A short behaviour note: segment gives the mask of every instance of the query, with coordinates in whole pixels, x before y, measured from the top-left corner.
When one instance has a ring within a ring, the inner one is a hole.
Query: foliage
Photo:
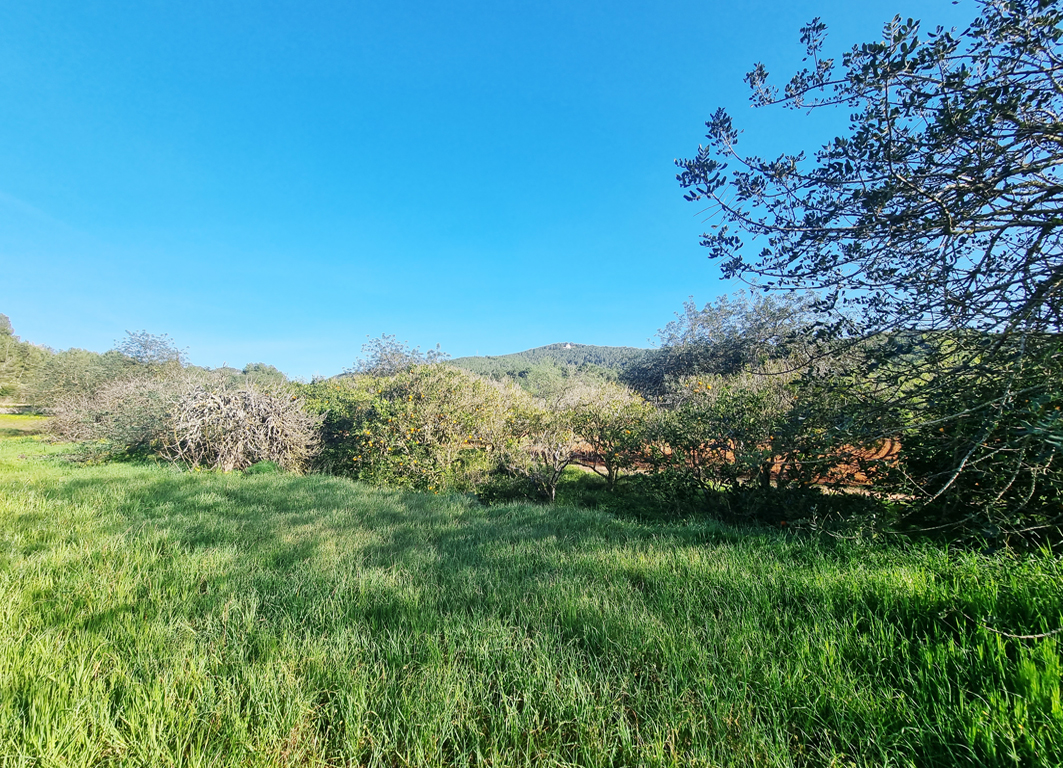
[[[613,479],[624,462],[623,451],[636,450],[637,434],[618,435],[646,406],[619,385],[573,385],[558,392],[549,400],[533,398],[512,383],[498,383],[445,364],[413,366],[390,376],[357,375],[298,387],[311,409],[323,415],[323,447],[318,466],[327,471],[351,476],[377,484],[391,484],[438,492],[445,489],[476,490],[486,502],[521,497],[553,502],[562,472],[577,458],[577,422],[598,459],[608,462]]]
[[[187,363],[187,349],[179,349],[171,338],[166,334],[154,334],[142,330],[137,332],[126,331],[126,337],[120,341],[116,341],[114,349],[121,354],[132,359],[142,366],[162,366],[171,365],[182,366]]]
[[[140,453],[158,450],[170,432],[172,424],[171,412],[187,384],[183,376],[149,376],[123,378],[106,382],[93,392],[64,395],[53,403],[48,429],[53,436],[66,441],[102,442],[99,451],[115,453]]]
[[[556,343],[506,355],[458,358],[450,362],[455,365],[466,368],[482,375],[490,375],[500,368],[507,370],[516,370],[545,363],[566,367],[578,368],[588,366],[619,372],[639,360],[646,354],[647,350],[630,347],[616,347],[566,343]]]
[[[767,371],[729,376],[687,377],[678,382],[677,406],[662,413],[656,426],[657,463],[681,467],[702,488],[708,490],[721,485],[737,486],[746,480],[767,487],[778,457],[786,452],[785,437],[788,421],[793,415],[794,395],[792,385],[793,377]]]
[[[665,396],[671,386],[682,377],[702,375],[733,375],[761,366],[773,360],[792,359],[799,354],[808,356],[813,347],[811,297],[802,295],[777,296],[756,294],[751,298],[740,293],[733,296],[723,296],[699,309],[692,299],[685,303],[683,314],[676,313],[676,319],[658,331],[659,348],[625,371],[621,379],[647,397],[659,399]]]
[[[259,362],[260,363],[249,363],[240,371],[246,380],[256,386],[268,388],[280,388],[288,383],[288,377],[281,371],[273,365]]]
[[[90,395],[110,383],[127,378],[134,374],[136,363],[130,358],[114,350],[102,354],[80,349],[73,348],[56,352],[45,357],[37,367],[26,389],[28,398],[33,405],[47,409],[68,398]]]
[[[441,351],[438,344],[426,353],[421,353],[420,347],[410,348],[408,342],[398,341],[395,335],[383,334],[377,339],[371,339],[362,346],[362,352],[366,356],[356,361],[353,367],[345,370],[345,374],[364,374],[376,376],[390,376],[412,367],[427,364],[440,363],[448,359],[449,355]]]
[[[634,466],[644,455],[645,432],[652,415],[653,408],[640,396],[620,384],[605,383],[594,386],[579,387],[571,397],[572,422],[575,433],[588,449],[577,461],[606,478],[608,490],[615,489],[620,470]]]
[[[378,484],[391,484],[435,491],[447,488],[471,489],[496,465],[511,439],[507,417],[516,404],[529,400],[516,386],[495,383],[443,364],[426,364],[407,368],[389,376],[356,375],[296,387],[312,411],[324,415],[322,430],[323,449],[318,464],[323,469]]]
[[[9,319],[6,315],[0,313],[0,401],[9,400],[24,402],[36,373],[50,354],[48,350],[21,340],[15,334]]]
[[[549,399],[576,382],[597,383],[616,380],[628,370],[638,365],[651,351],[626,347],[613,347],[573,344],[552,344],[546,346],[508,355],[460,358],[452,360],[451,364],[495,380],[513,380],[535,397]]]
[[[319,420],[306,414],[297,397],[258,389],[249,383],[235,388],[223,374],[203,370],[138,366],[132,375],[105,383],[92,392],[62,396],[54,403],[47,430],[57,439],[90,443],[97,454],[158,454],[192,467],[227,470],[244,469],[259,462],[273,462],[286,470],[304,470],[316,449]]]
[[[508,450],[500,453],[499,469],[504,478],[524,483],[527,489],[526,497],[549,503],[554,503],[558,485],[567,467],[575,461],[577,445],[575,432],[572,393],[567,391],[554,396],[551,400],[525,401],[510,414],[510,435],[512,439]]]
[[[21,398],[38,408],[48,410],[61,404],[67,409],[78,399],[84,400],[112,385],[120,387],[120,382],[134,378],[145,379],[149,377],[175,375],[183,366],[184,352],[176,348],[168,336],[140,332],[128,332],[125,340],[116,343],[116,348],[103,354],[75,348],[57,352],[20,341],[13,334],[0,332],[0,396]]]
[[[78,466],[42,459],[48,445],[23,438],[0,442],[0,754],[12,765],[186,765],[190,766],[443,765],[490,761],[493,765],[929,766],[952,765],[1055,767],[1063,763],[1060,638],[1018,639],[995,633],[1039,634],[1063,624],[1063,562],[1040,552],[1018,558],[925,545],[856,541],[735,528],[704,520],[646,524],[597,511],[518,504],[484,508],[467,497],[381,490],[322,475],[187,473],[144,464]]]
[[[1024,379],[1023,397],[1037,400],[1050,392],[1044,347],[1054,345],[1063,321],[1063,246],[1059,238],[1063,200],[1059,122],[1063,107],[1061,42],[1063,14],[1057,3],[1043,0],[984,1],[978,18],[963,32],[937,30],[922,37],[918,22],[897,18],[886,26],[883,41],[856,46],[842,58],[842,70],[822,54],[826,27],[817,19],[801,31],[812,66],[794,75],[781,94],[771,86],[761,63],[747,76],[756,106],[779,104],[802,110],[842,107],[851,112],[850,131],[826,143],[810,164],[802,153],[766,160],[737,153],[738,131],[722,109],[708,123],[708,142],[693,159],[678,161],[680,182],[690,200],[705,201],[718,224],[702,240],[727,277],[739,277],[768,289],[822,290],[814,308],[834,314],[823,321],[836,338],[899,337],[902,343],[918,332],[942,353],[888,361],[870,357],[867,367],[876,367],[879,387],[893,392],[878,399],[896,412],[907,410],[916,426],[933,420],[951,436],[952,467],[942,483],[938,466],[930,473],[929,497],[943,501],[941,489],[954,498],[943,507],[954,511],[983,502],[954,479],[972,463],[1006,479],[1014,470],[1032,479],[1047,471],[1051,453],[1033,447],[1031,433],[1018,430],[994,432],[1000,443],[983,442],[1015,405],[1015,377]],[[1013,513],[982,506],[982,521],[1009,526],[1017,521]],[[745,235],[764,243],[754,257],[746,249]],[[967,392],[978,394],[973,409],[963,403]],[[951,413],[936,407],[950,402]]]
[[[921,503],[910,516],[909,523],[972,531],[987,537],[997,537],[1020,528],[1036,541],[1059,543],[1059,524],[1063,519],[1063,456],[1056,441],[1063,401],[1063,349],[1056,340],[1033,353],[1028,350],[994,373],[1006,375],[1007,388],[1001,393],[993,379],[974,372],[959,374],[959,386],[923,389],[919,393],[926,398],[912,412],[918,423],[907,426],[901,464],[896,479],[901,490],[918,495]]]

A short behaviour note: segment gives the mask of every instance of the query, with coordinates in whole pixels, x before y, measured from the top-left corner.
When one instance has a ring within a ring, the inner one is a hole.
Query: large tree
[[[882,41],[854,46],[837,65],[823,55],[826,26],[816,18],[800,32],[810,64],[777,91],[760,63],[747,76],[754,104],[804,110],[847,110],[850,128],[809,157],[800,152],[766,159],[739,153],[739,132],[723,109],[708,122],[707,142],[693,159],[677,161],[688,200],[703,201],[714,228],[702,240],[727,277],[738,277],[768,290],[818,290],[827,330],[890,354],[868,378],[880,404],[876,429],[905,429],[920,458],[909,467],[915,491],[939,507],[952,498],[952,522],[1028,523],[1031,515],[1048,525],[1059,521],[1059,455],[1056,440],[1061,377],[1060,334],[1063,321],[1063,52],[1060,47],[1062,13],[1056,0],[981,0],[979,16],[964,30],[921,32],[919,22],[897,18],[886,25]]]
[[[622,371],[621,380],[644,395],[659,402],[667,401],[670,392],[681,377],[702,374],[732,375],[750,371],[772,360],[786,359],[802,353],[813,354],[808,335],[813,319],[809,311],[812,297],[798,294],[778,296],[755,294],[751,297],[738,293],[732,296],[723,296],[699,308],[692,298],[684,303],[683,312],[658,332],[659,347]]]

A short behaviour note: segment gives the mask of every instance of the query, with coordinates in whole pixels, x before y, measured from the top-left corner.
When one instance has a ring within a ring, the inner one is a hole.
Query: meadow
[[[0,766],[550,765],[859,766],[1063,765],[1062,635],[1020,640],[1000,633],[1041,634],[1063,626],[1063,561],[1050,554],[989,553],[907,541],[824,538],[696,520],[651,524],[575,507],[516,504],[483,507],[471,497],[372,488],[338,477],[184,471],[148,462],[74,463],[63,456],[71,447],[41,441],[30,417],[0,416]]]

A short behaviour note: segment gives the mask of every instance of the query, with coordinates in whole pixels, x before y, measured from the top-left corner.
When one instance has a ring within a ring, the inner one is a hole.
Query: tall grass
[[[186,473],[149,465],[76,466],[44,455],[57,450],[25,437],[0,441],[0,766],[132,765],[173,766],[284,765],[1058,765],[1063,763],[1060,638],[1014,640],[987,630],[982,623],[1017,633],[1037,633],[1063,625],[1063,563],[1047,555],[1014,558],[923,547],[884,547],[739,531],[713,524],[645,525],[586,510],[518,505],[483,508],[467,498],[383,491],[328,477]]]

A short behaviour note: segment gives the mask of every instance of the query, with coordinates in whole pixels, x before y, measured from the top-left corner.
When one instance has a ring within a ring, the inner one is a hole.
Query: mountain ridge
[[[558,342],[518,352],[500,355],[468,356],[449,360],[450,364],[482,375],[507,374],[526,368],[551,364],[561,367],[584,367],[591,366],[618,373],[645,359],[653,350],[648,348],[580,344],[571,342]]]

